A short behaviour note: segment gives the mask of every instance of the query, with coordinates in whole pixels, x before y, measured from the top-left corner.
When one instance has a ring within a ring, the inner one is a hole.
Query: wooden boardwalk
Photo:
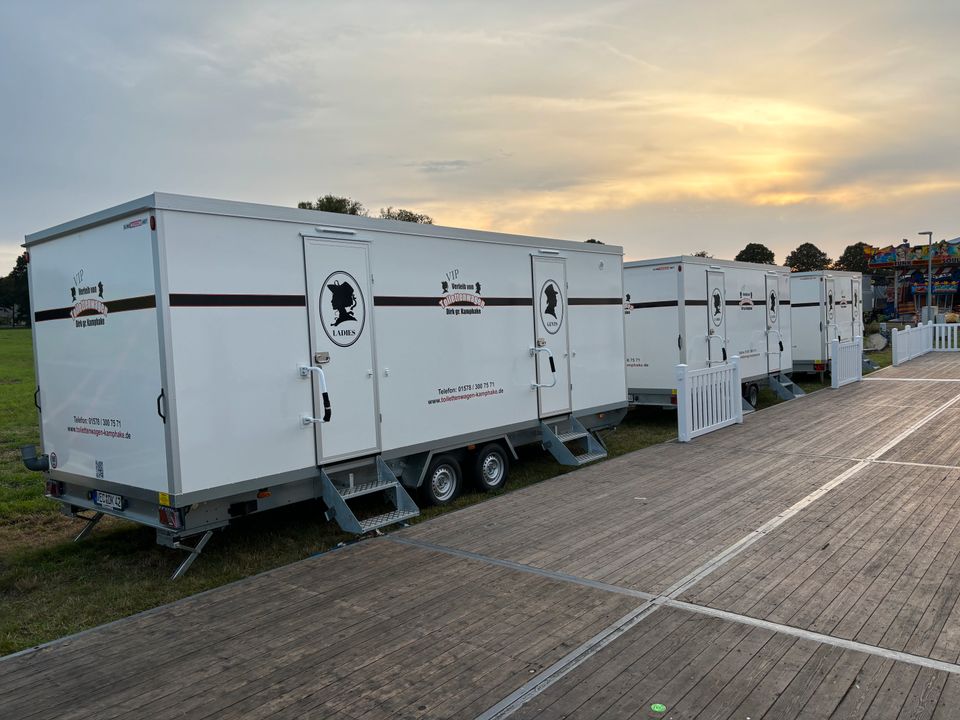
[[[0,661],[0,716],[26,720],[46,718],[478,718],[956,718],[960,710],[960,356],[931,354],[837,391],[827,390],[747,417],[745,423],[684,444],[660,445],[580,470],[401,531],[300,562]]]

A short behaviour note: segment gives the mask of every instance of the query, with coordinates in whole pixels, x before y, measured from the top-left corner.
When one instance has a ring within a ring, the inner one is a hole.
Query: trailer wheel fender
[[[421,490],[426,501],[433,505],[446,505],[452,502],[460,493],[462,485],[462,475],[460,465],[455,456],[448,453],[444,453],[433,458],[427,470]]]
[[[510,467],[508,455],[502,446],[498,443],[491,443],[482,447],[472,458],[472,474],[474,483],[479,490],[489,492],[501,489],[507,482]]]

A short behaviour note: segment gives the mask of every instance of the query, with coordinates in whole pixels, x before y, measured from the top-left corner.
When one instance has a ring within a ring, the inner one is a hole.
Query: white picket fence
[[[932,351],[939,352],[953,352],[960,351],[960,325],[954,323],[946,324],[933,324],[934,334],[932,341]]]
[[[677,393],[678,433],[680,442],[688,442],[696,437],[735,423],[743,423],[739,356],[733,356],[729,362],[698,370],[691,370],[684,363],[677,366],[678,389]]]
[[[913,327],[908,326],[902,330],[892,329],[891,336],[893,362],[895,366],[932,351],[934,331],[933,322]]]
[[[836,389],[842,386],[855,382],[859,382],[862,378],[863,354],[863,337],[856,337],[848,341],[842,342],[837,339],[831,340],[831,368],[830,366],[832,388]]]

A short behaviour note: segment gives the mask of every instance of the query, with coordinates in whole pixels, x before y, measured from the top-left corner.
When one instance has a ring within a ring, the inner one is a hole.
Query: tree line
[[[786,256],[784,264],[795,272],[826,270],[830,269],[865,273],[869,272],[868,260],[864,250],[869,246],[861,242],[847,246],[836,262],[812,243],[807,242],[802,244]],[[775,264],[775,256],[772,250],[760,243],[748,243],[733,259],[737,261],[765,264]],[[693,252],[694,256],[713,257],[704,250]]]

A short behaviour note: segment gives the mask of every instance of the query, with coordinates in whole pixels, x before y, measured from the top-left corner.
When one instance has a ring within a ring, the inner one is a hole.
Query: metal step
[[[560,431],[560,423],[554,421],[540,423],[541,433],[541,441],[545,449],[549,451],[559,463],[568,466],[579,466],[607,456],[607,450],[597,436],[589,431],[574,417],[570,416],[567,427]],[[565,444],[574,440],[580,440],[584,441],[586,451],[578,456]]]
[[[578,465],[582,465],[608,457],[606,451],[600,452],[589,452],[575,456]]]
[[[419,510],[395,510],[384,514],[362,519],[359,522],[363,534],[389,525],[395,524],[419,515]]]
[[[379,480],[375,481],[359,484],[351,488],[337,485],[337,489],[341,497],[345,499],[356,497],[386,490],[395,487],[398,483],[395,481],[388,481],[384,482]]]
[[[327,508],[326,517],[335,521],[344,531],[356,534],[363,534],[384,526],[394,524],[419,515],[419,508],[380,456],[375,459],[375,467],[367,467],[364,472],[365,478],[373,478],[352,487],[335,484],[327,473],[321,468],[320,476],[322,497]],[[362,520],[358,519],[346,501],[347,499],[385,490],[386,496],[395,509],[387,513]]]
[[[806,394],[800,387],[795,384],[785,375],[772,375],[768,376],[768,385],[782,400],[791,400]]]
[[[589,433],[585,431],[570,431],[568,432],[556,434],[556,437],[560,442],[565,444],[569,442],[587,437]]]

